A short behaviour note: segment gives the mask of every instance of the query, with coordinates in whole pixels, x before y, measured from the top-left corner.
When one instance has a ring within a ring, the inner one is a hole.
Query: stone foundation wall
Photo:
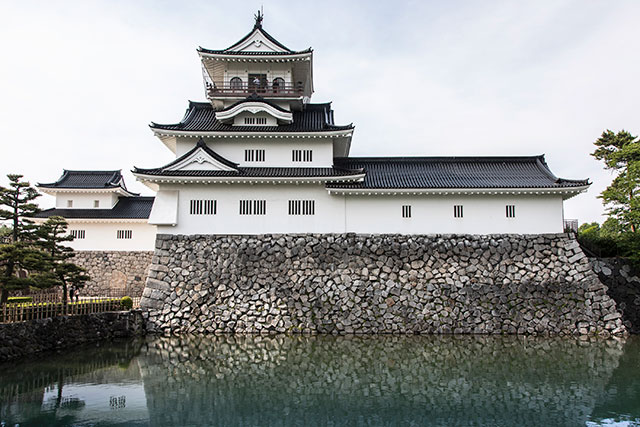
[[[134,297],[140,296],[143,291],[153,255],[153,251],[76,251],[76,255],[73,259],[74,263],[86,269],[91,278],[81,292],[81,296],[99,296],[111,293],[120,293]]]
[[[359,333],[552,334],[625,334],[626,330],[615,302],[607,294],[607,289],[598,279],[576,241],[566,234],[534,236],[510,235],[471,236],[438,235],[422,236],[341,234],[333,235],[188,236],[158,234],[155,253],[141,302],[149,331],[168,333],[195,332],[240,333],[320,333],[343,334]]]
[[[0,324],[0,362],[30,355],[38,352],[69,347],[84,343],[101,340],[124,337],[139,336],[144,334],[144,322],[140,311],[124,311],[120,312],[110,312],[73,316],[65,316],[8,324]]]

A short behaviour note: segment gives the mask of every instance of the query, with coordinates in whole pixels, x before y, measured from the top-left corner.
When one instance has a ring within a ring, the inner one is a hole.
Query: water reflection
[[[585,341],[563,338],[450,336],[416,337],[250,336],[185,336],[149,338],[145,341],[80,349],[68,353],[11,365],[0,365],[0,419],[10,424],[33,425],[461,425],[581,425],[616,420],[640,420],[640,343],[639,339]]]

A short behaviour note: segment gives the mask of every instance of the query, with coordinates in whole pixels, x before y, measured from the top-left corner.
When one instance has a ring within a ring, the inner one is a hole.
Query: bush
[[[7,301],[8,304],[23,303],[33,302],[33,297],[9,297]]]
[[[125,309],[129,309],[130,310],[133,306],[133,301],[131,297],[127,296],[126,296],[121,299],[121,304]]]

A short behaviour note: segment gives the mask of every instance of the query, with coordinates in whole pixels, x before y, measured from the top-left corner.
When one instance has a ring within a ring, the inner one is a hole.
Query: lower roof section
[[[126,197],[120,198],[114,207],[110,209],[77,209],[53,208],[44,210],[37,214],[35,218],[46,218],[54,216],[60,216],[69,219],[148,219],[154,202],[154,197],[147,197],[140,196],[136,197]]]
[[[328,183],[326,188],[333,189],[373,190],[396,189],[510,189],[576,189],[589,187],[590,183],[586,180],[572,180],[557,178],[548,168],[543,155],[524,157],[355,157],[333,159],[335,166],[346,169],[362,169],[365,173],[365,179],[358,182],[342,182]]]

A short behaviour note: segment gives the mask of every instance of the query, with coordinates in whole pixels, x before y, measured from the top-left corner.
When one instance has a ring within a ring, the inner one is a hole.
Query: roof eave
[[[198,138],[202,137],[217,138],[223,137],[226,138],[242,138],[247,137],[270,138],[315,138],[338,137],[346,137],[351,136],[354,130],[353,127],[343,130],[332,130],[309,132],[266,132],[214,131],[185,131],[161,129],[152,127],[155,137],[166,136],[178,136]]]
[[[219,177],[214,177],[198,176],[194,177],[184,176],[172,176],[148,174],[133,171],[133,175],[141,182],[162,183],[169,183],[188,184],[192,183],[199,184],[214,184],[218,183],[231,184],[325,184],[331,182],[360,182],[365,178],[365,173],[353,175],[338,176],[330,177],[245,177],[241,176]]]
[[[396,188],[377,189],[357,188],[327,188],[328,194],[355,195],[460,195],[562,195],[565,200],[588,190],[590,184],[577,187],[549,188],[408,188],[404,189]]]

